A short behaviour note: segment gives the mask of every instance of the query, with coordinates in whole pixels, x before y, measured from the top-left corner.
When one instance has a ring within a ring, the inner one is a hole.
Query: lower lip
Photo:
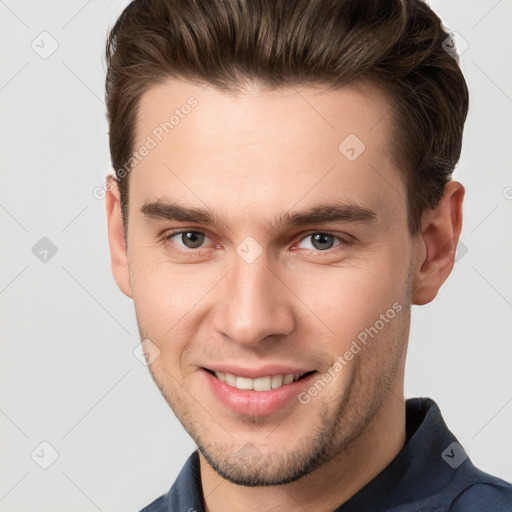
[[[248,416],[265,416],[273,414],[282,409],[292,401],[298,402],[297,396],[304,388],[308,386],[309,382],[315,375],[315,372],[299,380],[268,391],[241,390],[237,388],[230,386],[213,375],[209,371],[202,369],[202,371],[212,392],[223,405],[235,413]]]

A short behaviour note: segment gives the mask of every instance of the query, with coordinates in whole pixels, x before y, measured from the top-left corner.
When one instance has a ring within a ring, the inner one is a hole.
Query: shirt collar
[[[401,450],[387,467],[339,508],[335,512],[354,512],[362,510],[386,510],[398,505],[414,502],[419,510],[422,505],[431,505],[436,500],[435,495],[439,494],[439,503],[443,500],[443,493],[446,489],[447,482],[456,476],[454,470],[442,457],[443,452],[457,441],[443,420],[439,407],[432,399],[426,397],[406,399],[406,442]],[[457,443],[456,451],[459,457],[462,447]]]

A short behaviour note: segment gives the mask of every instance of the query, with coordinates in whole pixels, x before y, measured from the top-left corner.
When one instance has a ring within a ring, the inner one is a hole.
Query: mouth
[[[278,365],[265,368],[241,368],[228,365],[224,365],[214,369],[202,367],[200,373],[206,386],[205,392],[212,393],[213,402],[221,406],[224,411],[247,417],[270,417],[275,414],[287,414],[301,404],[298,398],[301,392],[312,384],[318,372],[297,368]]]
[[[202,368],[228,386],[240,390],[266,392],[274,389],[278,389],[306,378],[317,371],[312,371],[297,373],[278,374],[263,376],[255,378],[251,378],[230,373],[212,370],[207,368]]]

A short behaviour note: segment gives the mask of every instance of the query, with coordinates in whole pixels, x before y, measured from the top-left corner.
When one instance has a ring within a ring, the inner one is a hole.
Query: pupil
[[[313,236],[314,243],[312,244],[318,249],[327,249],[331,247],[332,245],[331,235],[323,234],[317,234]],[[328,247],[322,246],[322,244],[327,244]],[[320,247],[317,246],[317,242],[319,242]]]
[[[200,246],[202,242],[202,238],[201,238],[203,235],[193,232],[187,232],[182,234],[182,241],[183,239],[185,245],[190,248],[195,248]]]

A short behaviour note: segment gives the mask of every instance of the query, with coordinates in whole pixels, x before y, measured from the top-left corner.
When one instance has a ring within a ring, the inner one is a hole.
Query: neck
[[[288,484],[276,486],[252,487],[237,486],[225,480],[211,468],[200,453],[201,478],[206,512],[233,512],[241,510],[252,512],[266,510],[294,512],[298,511],[323,512],[332,511],[343,504],[387,467],[398,454],[406,442],[405,417],[405,404],[403,394],[403,387],[393,386],[382,406],[360,436],[344,451],[316,470],[296,481]]]

